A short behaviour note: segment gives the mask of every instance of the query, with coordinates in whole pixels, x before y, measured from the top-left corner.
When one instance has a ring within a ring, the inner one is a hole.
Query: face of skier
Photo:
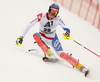
[[[58,10],[54,9],[51,9],[50,13],[49,14],[50,17],[53,18],[58,14]]]

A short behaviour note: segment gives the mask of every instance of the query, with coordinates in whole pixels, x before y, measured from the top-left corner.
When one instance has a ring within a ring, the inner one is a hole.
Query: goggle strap
[[[59,11],[57,9],[53,8],[50,9],[56,10]]]

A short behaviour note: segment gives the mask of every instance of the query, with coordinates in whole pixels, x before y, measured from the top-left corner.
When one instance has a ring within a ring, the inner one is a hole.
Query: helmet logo
[[[57,6],[57,4],[54,5]]]

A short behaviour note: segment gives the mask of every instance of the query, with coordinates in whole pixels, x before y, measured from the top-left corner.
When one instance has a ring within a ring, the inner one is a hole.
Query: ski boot
[[[83,66],[79,68],[79,72],[80,70],[83,74],[84,73],[85,78],[89,73],[89,70]]]
[[[41,59],[45,62],[57,62],[58,60],[59,59],[48,58],[49,57],[44,57]]]
[[[43,57],[43,61],[46,62],[57,62],[58,60],[58,59],[50,50],[50,54],[49,52],[48,58],[46,54],[45,55],[44,53],[45,57]]]

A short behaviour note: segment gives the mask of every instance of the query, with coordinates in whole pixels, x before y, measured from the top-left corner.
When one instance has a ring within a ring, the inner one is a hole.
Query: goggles
[[[51,9],[50,14],[51,12],[52,16],[56,16],[57,15],[59,11],[54,9]]]

